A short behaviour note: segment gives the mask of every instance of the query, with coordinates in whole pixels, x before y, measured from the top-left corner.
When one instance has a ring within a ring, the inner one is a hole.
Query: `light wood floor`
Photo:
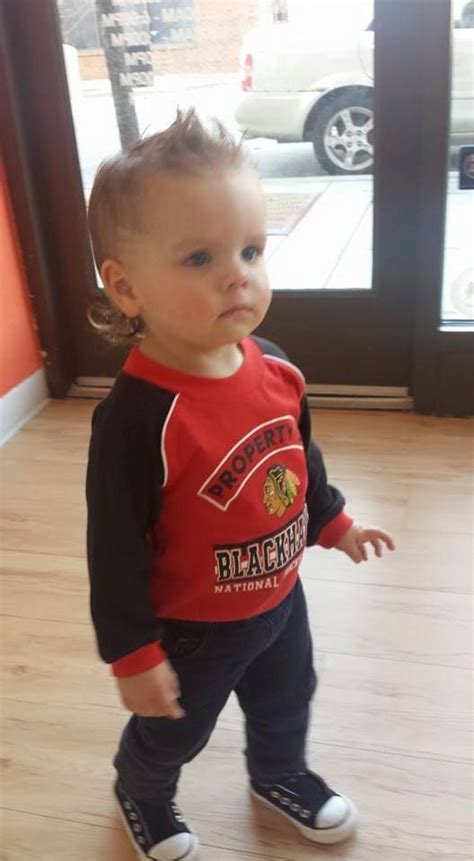
[[[393,414],[321,412],[314,425],[334,481],[345,490],[349,509],[364,523],[374,522],[394,531],[399,547],[395,555],[357,567],[336,551],[309,550],[302,571],[313,625],[320,680],[309,742],[311,764],[336,787],[353,798],[361,811],[359,835],[346,845],[326,850],[305,842],[273,814],[254,807],[248,796],[242,757],[242,729],[237,704],[231,700],[206,751],[184,772],[179,801],[201,837],[201,861],[302,861],[336,859],[354,861],[456,861],[472,858],[470,741],[471,695],[470,600],[472,565],[471,525],[472,507],[472,424],[466,421]],[[105,667],[97,660],[89,618],[84,548],[84,470],[92,401],[53,402],[3,449],[3,709],[3,861],[131,861],[135,856],[121,830],[111,794],[111,759],[125,716]]]

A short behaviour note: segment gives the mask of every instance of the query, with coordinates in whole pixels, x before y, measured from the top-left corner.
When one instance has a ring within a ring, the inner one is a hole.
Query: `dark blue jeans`
[[[134,798],[160,804],[175,797],[181,766],[193,759],[206,745],[231,692],[235,691],[245,717],[247,746],[246,753],[249,776],[258,782],[267,783],[306,767],[305,750],[310,704],[316,685],[306,604],[302,586],[299,580],[289,596],[275,609],[248,620],[223,623],[210,623],[171,621],[166,623],[163,645],[179,677],[182,691],[181,702],[187,716],[181,719],[132,717],[125,728],[114,764],[125,790]]]

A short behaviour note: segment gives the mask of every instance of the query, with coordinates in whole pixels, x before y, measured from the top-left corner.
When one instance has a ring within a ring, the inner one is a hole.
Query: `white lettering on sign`
[[[139,51],[131,53],[127,51],[124,55],[125,59],[125,63],[127,67],[136,66],[148,66],[152,65],[152,55],[150,51]]]
[[[163,8],[161,14],[162,21],[165,23],[176,23],[189,21],[193,22],[194,18],[192,7],[186,7],[184,8]]]
[[[136,29],[149,26],[150,22],[150,18],[147,12],[142,13],[135,11],[124,12],[120,11],[115,13],[102,13],[101,18],[102,28],[107,29],[118,27]]]
[[[153,61],[151,50],[151,19],[146,0],[112,0],[113,11],[102,12],[100,20],[104,43],[109,46],[112,56],[116,51],[122,55],[118,65],[123,69],[118,74],[118,81],[121,86],[129,88],[144,86],[153,86],[154,82]]]
[[[194,33],[192,28],[188,27],[189,28],[184,27],[182,28],[171,28],[169,35],[169,41],[179,43],[188,42],[192,42],[194,39]]]
[[[112,47],[132,47],[136,45],[146,45],[149,41],[149,33],[145,32],[135,32],[121,33],[116,34],[111,32],[110,37],[110,43]]]
[[[154,72],[131,72],[125,73],[121,72],[119,78],[119,82],[121,86],[133,87],[140,86],[153,86],[154,82]]]

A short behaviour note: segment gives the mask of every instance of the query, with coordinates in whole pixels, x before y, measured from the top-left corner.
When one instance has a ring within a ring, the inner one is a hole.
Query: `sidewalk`
[[[190,91],[197,89],[239,84],[239,74],[233,73],[217,74],[219,73],[207,74],[192,73],[188,74],[180,74],[156,75],[154,79],[154,85],[143,88],[138,88],[134,90],[135,97],[143,94],[170,93],[177,93]],[[82,93],[85,97],[111,95],[111,87],[109,78],[102,79],[81,80]]]
[[[330,289],[372,289],[372,249],[373,233],[372,177],[348,178],[327,177],[314,179],[272,180],[263,181],[267,193],[294,194],[298,191],[314,194],[315,200],[288,236],[270,235],[267,248],[268,268],[273,289],[299,290]],[[474,254],[472,242],[472,228],[474,221],[474,191],[459,191],[457,184],[457,173],[452,173],[449,178],[447,208],[443,289],[441,316],[445,320],[462,321],[474,318]]]

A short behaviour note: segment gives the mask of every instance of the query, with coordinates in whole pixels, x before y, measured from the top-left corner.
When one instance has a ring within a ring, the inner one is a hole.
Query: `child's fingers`
[[[181,689],[179,679],[177,675],[176,675],[173,681],[172,687],[172,691],[175,698],[178,699],[181,695]]]
[[[368,541],[372,542],[377,541],[382,542],[391,550],[395,550],[395,543],[391,535],[383,530],[376,528],[369,527],[361,530],[360,539],[364,541]]]
[[[167,715],[173,719],[179,719],[184,717],[185,713],[179,702],[179,698],[181,694],[179,679],[177,675],[174,675],[173,682],[167,696]]]
[[[378,538],[387,546],[389,550],[395,550],[395,543],[391,535],[381,530],[378,530],[379,533]]]
[[[356,563],[367,561],[368,557],[367,555],[367,551],[364,545],[364,541],[363,530],[360,529],[355,536],[355,542],[354,551],[351,557]]]
[[[180,719],[185,716],[185,712],[180,705],[176,699],[168,705],[167,716],[173,719]]]
[[[365,545],[366,543],[370,543],[374,550],[375,556],[379,558],[383,557],[383,544],[386,544],[389,549],[391,550],[395,549],[395,545],[391,536],[382,530],[371,528],[361,530],[358,536],[358,546],[361,556],[364,561],[367,561],[368,555]]]
[[[381,540],[380,542],[379,538],[371,541],[371,543],[374,549],[376,557],[382,557],[383,553]]]

